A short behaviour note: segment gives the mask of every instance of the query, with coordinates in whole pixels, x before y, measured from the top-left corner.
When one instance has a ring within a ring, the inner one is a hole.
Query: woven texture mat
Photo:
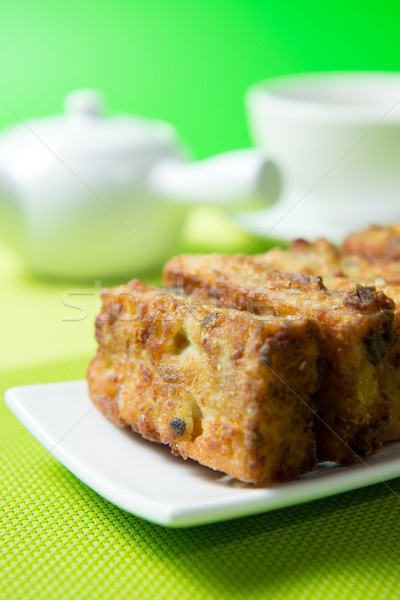
[[[390,489],[382,484],[303,505],[222,523],[178,530],[165,529],[125,513],[97,495],[72,475],[37,443],[8,410],[2,400],[0,408],[1,438],[0,456],[1,464],[1,558],[0,599],[131,599],[251,599],[261,598],[329,600],[333,598],[359,600],[400,598],[400,480],[390,481]],[[87,359],[1,375],[2,390],[15,385],[80,378],[84,375]]]

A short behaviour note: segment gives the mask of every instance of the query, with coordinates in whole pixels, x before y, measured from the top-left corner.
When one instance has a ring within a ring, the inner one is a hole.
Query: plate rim
[[[95,492],[119,508],[136,516],[166,527],[189,527],[223,521],[268,512],[279,509],[306,503],[379,483],[385,483],[389,480],[400,477],[400,442],[395,443],[399,447],[399,458],[388,457],[378,468],[378,474],[373,467],[369,467],[372,473],[365,469],[366,463],[343,467],[339,467],[325,479],[323,475],[312,478],[316,472],[307,474],[291,482],[260,488],[245,486],[243,490],[235,489],[235,494],[224,496],[218,495],[199,500],[168,503],[148,496],[136,490],[123,490],[116,493],[96,476],[92,474],[58,443],[54,444],[50,436],[30,413],[26,405],[30,403],[29,396],[32,390],[36,395],[42,389],[66,387],[72,390],[76,389],[81,393],[85,390],[89,400],[86,380],[76,380],[16,386],[6,390],[4,397],[7,407],[37,441],[66,468],[76,477]],[[154,443],[149,441],[149,450],[153,451]]]

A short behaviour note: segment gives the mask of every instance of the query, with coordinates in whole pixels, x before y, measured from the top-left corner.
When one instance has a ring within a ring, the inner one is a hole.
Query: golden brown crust
[[[390,400],[390,419],[383,441],[400,440],[400,261],[381,258],[386,255],[394,257],[393,249],[396,245],[396,238],[400,231],[400,227],[395,225],[387,228],[374,227],[348,237],[344,254],[326,240],[318,240],[312,243],[301,240],[293,242],[289,251],[278,249],[264,255],[259,255],[258,260],[262,261],[267,258],[269,266],[275,266],[291,273],[295,272],[323,276],[324,285],[330,290],[350,293],[356,284],[368,287],[374,286],[395,302],[393,327],[395,334],[379,367],[380,372],[379,381],[381,392]],[[380,352],[379,347],[380,333],[373,338],[375,348],[372,352]],[[392,240],[388,247],[384,247],[384,241]],[[358,252],[361,256],[346,253],[346,251]],[[369,255],[370,259],[364,258],[363,253]]]
[[[385,260],[373,261],[353,255],[345,256],[341,258],[341,267],[342,275],[346,277],[361,281],[372,282],[378,287],[382,287],[386,284],[393,285],[400,285],[400,261]]]
[[[201,256],[191,256],[174,257],[164,268],[164,281],[169,286],[180,285],[188,292],[198,291],[214,299],[216,303],[262,314],[265,306],[279,315],[311,318],[316,323],[323,348],[324,369],[320,387],[315,396],[319,417],[316,422],[318,456],[320,460],[330,460],[348,463],[356,460],[356,456],[367,457],[380,449],[384,432],[389,416],[389,401],[380,390],[380,366],[373,349],[374,332],[379,332],[379,336],[389,344],[392,335],[393,303],[383,293],[375,290],[359,291],[355,295],[329,291],[323,284],[320,278],[307,274],[280,273],[268,262],[264,264],[262,254],[258,257],[213,255]]]
[[[275,248],[265,253],[253,256],[260,265],[269,265],[273,268],[287,273],[319,276],[340,274],[340,250],[326,239],[321,238],[311,243],[303,239],[296,239],[291,243],[289,251],[279,248]]]
[[[393,325],[393,332],[390,343],[383,345],[378,331],[372,338],[374,348],[373,352],[380,354],[387,350],[380,365],[380,387],[382,394],[388,397],[390,404],[390,417],[387,428],[384,434],[384,441],[394,441],[400,439],[400,286],[387,285],[382,279],[380,288],[383,292],[394,301],[395,306]],[[339,277],[326,278],[326,282],[329,288],[343,291],[347,291],[354,288],[354,278],[343,277]],[[356,280],[368,283],[368,280],[361,277]]]
[[[252,316],[243,312],[203,304],[197,301],[133,281],[126,285],[104,292],[102,309],[97,319],[96,332],[99,349],[88,370],[88,380],[91,397],[100,410],[119,425],[128,425],[148,439],[170,445],[173,452],[196,460],[206,465],[248,482],[263,484],[287,480],[316,467],[315,438],[312,429],[313,413],[310,407],[310,395],[316,388],[318,377],[317,367],[318,345],[315,327],[311,320]]]
[[[400,260],[400,224],[393,224],[388,226],[382,226],[374,225],[365,230],[351,234],[346,239],[343,244],[343,255],[353,255],[365,258],[371,261],[390,260]]]
[[[146,286],[137,281],[103,293],[103,308],[97,320],[98,353],[88,369],[89,392],[98,408],[119,426],[130,426],[149,440],[170,444],[172,451],[251,483],[262,484],[288,480],[316,466],[315,437],[318,459],[350,463],[379,451],[383,440],[400,440],[400,236],[400,225],[373,227],[348,237],[342,251],[323,238],[312,243],[296,239],[288,251],[277,249],[253,257],[212,255],[175,257],[165,266],[165,283],[178,289],[174,292]]]

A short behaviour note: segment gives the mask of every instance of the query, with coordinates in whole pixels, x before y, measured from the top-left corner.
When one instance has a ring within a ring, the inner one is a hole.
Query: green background
[[[47,454],[0,402],[0,599],[128,598],[181,600],[239,598],[325,599],[399,599],[400,573],[400,480],[273,513],[189,530],[169,531],[122,512],[91,491]],[[358,69],[400,70],[399,2],[269,2],[236,0],[95,2],[19,1],[0,3],[0,128],[17,120],[61,111],[63,95],[77,87],[98,87],[105,93],[110,108],[173,122],[197,158],[250,144],[243,102],[244,91],[254,82],[274,75],[315,70]],[[25,273],[17,258],[0,243],[0,307],[1,321],[0,390],[17,385],[83,377],[88,360],[94,351],[93,323],[98,285],[93,282],[87,290],[87,319],[72,322],[62,296],[75,285],[40,281]]]
[[[399,24],[400,8],[399,2],[350,2],[292,1],[278,2],[254,0],[120,0],[110,1],[98,0],[40,1],[17,0],[0,4],[0,96],[22,119],[60,111],[64,95],[73,88],[96,87],[104,91],[110,108],[116,111],[126,111],[167,120],[176,126],[196,157],[203,157],[222,150],[237,148],[250,144],[243,103],[244,92],[254,82],[274,75],[313,70],[358,69],[398,70],[400,66]],[[15,120],[15,115],[0,103],[0,127]]]

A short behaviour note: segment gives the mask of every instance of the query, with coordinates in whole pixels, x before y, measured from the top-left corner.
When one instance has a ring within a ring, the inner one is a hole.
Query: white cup
[[[285,238],[302,237],[315,238],[323,235],[339,241],[351,231],[374,223],[383,224],[400,220],[400,73],[378,72],[331,72],[294,75],[275,78],[255,85],[248,92],[246,99],[251,130],[255,144],[263,150],[277,163],[282,175],[284,188],[279,202],[258,216],[248,215],[242,225],[260,234]]]

